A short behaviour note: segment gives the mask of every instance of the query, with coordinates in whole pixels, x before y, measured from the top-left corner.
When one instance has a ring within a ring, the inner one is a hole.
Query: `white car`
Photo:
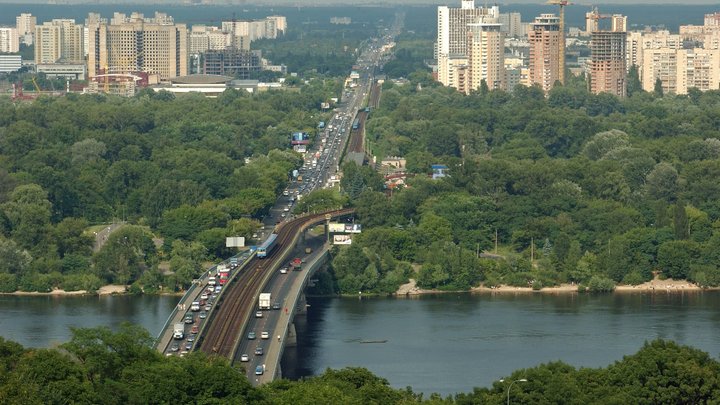
[[[263,316],[263,315],[262,311],[258,311],[255,313],[255,317],[258,318],[262,318]]]
[[[249,356],[246,354],[242,354],[241,357],[240,361],[243,362],[248,362],[249,360]]]
[[[288,270],[286,267],[284,267],[280,269],[280,273],[283,274],[287,274]]]
[[[261,332],[261,339],[269,339],[269,332],[265,331]]]

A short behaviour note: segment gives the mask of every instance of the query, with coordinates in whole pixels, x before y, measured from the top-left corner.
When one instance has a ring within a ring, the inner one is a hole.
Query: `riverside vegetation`
[[[505,403],[508,382],[524,378],[528,381],[512,387],[512,400],[518,403],[586,404],[627,403],[710,403],[720,398],[720,363],[702,351],[661,340],[646,343],[636,354],[627,356],[605,368],[576,368],[561,362],[554,362],[516,371],[487,388],[475,388],[471,393],[461,393],[444,398],[434,394],[427,397],[413,392],[411,388],[397,389],[390,387],[388,381],[362,368],[329,369],[319,376],[299,381],[278,380],[257,388],[250,385],[242,370],[233,367],[224,359],[193,352],[183,358],[164,356],[151,348],[152,339],[146,330],[124,323],[116,333],[106,328],[75,329],[71,340],[54,349],[27,349],[16,343],[0,339],[0,402],[30,404],[158,404],[162,403],[231,404],[410,404],[414,403],[458,405]]]
[[[345,166],[342,187],[356,208],[358,221],[364,225],[363,233],[354,238],[352,246],[336,249],[332,266],[336,283],[326,276],[324,289],[354,294],[360,291],[390,293],[409,278],[415,278],[420,287],[462,291],[481,284],[486,286],[505,285],[539,288],[572,282],[595,291],[610,291],[616,283],[639,284],[657,276],[689,280],[703,287],[720,285],[720,188],[716,182],[720,172],[720,92],[691,90],[686,96],[642,92],[635,72],[631,72],[629,98],[622,100],[608,94],[590,95],[582,78],[572,78],[566,86],[556,86],[546,97],[539,88],[518,86],[512,93],[482,89],[468,96],[436,84],[427,72],[415,71],[407,84],[385,83],[379,108],[372,111],[365,131],[374,156],[402,156],[407,159],[408,187],[385,191],[382,177],[368,168]],[[449,176],[436,181],[429,178],[431,164],[447,164]],[[500,257],[484,258],[478,252],[494,251],[496,231]]]

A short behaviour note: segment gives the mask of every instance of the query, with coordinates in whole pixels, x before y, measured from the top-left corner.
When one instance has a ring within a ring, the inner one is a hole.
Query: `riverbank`
[[[123,285],[107,285],[102,287],[95,292],[90,292],[86,290],[67,291],[60,289],[55,289],[49,292],[35,292],[17,291],[10,293],[2,293],[2,295],[29,296],[72,296],[95,295],[102,296],[123,294],[127,293],[127,286]]]
[[[558,286],[546,287],[536,290],[531,287],[519,287],[503,285],[491,287],[480,286],[474,287],[468,291],[447,291],[432,289],[424,289],[417,287],[416,280],[410,279],[409,283],[401,285],[395,295],[398,296],[407,296],[427,294],[438,294],[454,292],[491,293],[540,293],[555,294],[578,293],[578,284],[562,284]],[[720,290],[720,287],[716,287],[704,288],[685,280],[662,279],[656,279],[637,285],[620,285],[616,286],[614,292],[620,293],[635,292],[670,292],[693,291],[703,291]]]

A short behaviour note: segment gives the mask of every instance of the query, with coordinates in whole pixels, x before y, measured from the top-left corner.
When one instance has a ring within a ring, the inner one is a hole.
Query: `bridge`
[[[157,349],[169,356],[180,355],[193,350],[199,350],[209,355],[218,355],[243,365],[251,382],[264,383],[281,376],[280,363],[285,346],[295,344],[293,317],[305,310],[303,291],[315,270],[323,263],[327,253],[327,224],[323,234],[305,239],[308,229],[334,219],[352,215],[354,209],[345,209],[301,216],[281,224],[276,228],[277,240],[275,248],[270,251],[265,259],[257,258],[254,253],[247,252],[220,264],[237,264],[230,276],[229,280],[214,298],[209,293],[205,305],[210,305],[196,312],[191,309],[191,302],[199,302],[210,286],[209,277],[215,274],[217,266],[213,267],[188,290],[169,318],[157,342]],[[258,310],[258,297],[261,292],[270,292],[279,309],[262,311],[262,318],[255,317]],[[282,273],[278,270],[294,257],[302,258],[303,263],[301,271],[289,271]],[[193,321],[183,328],[183,339],[173,339],[173,325],[182,323],[188,315]],[[256,375],[257,366],[263,367],[263,374]],[[255,339],[247,339],[249,332],[255,332]],[[311,254],[305,253],[304,246],[310,246]],[[262,348],[262,355],[255,352],[258,347]],[[198,314],[205,312],[205,316],[202,320]]]

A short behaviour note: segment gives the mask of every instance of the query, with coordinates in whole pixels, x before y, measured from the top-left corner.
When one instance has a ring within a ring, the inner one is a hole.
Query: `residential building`
[[[221,24],[222,31],[229,33],[233,33],[237,36],[246,36],[251,41],[264,38],[277,38],[279,32],[285,32],[287,25],[285,17],[279,16],[273,16],[260,20],[225,21]]]
[[[0,53],[15,53],[19,52],[19,39],[17,29],[12,27],[0,27]]]
[[[627,32],[627,17],[619,14],[613,14],[611,17],[611,31],[618,32]]]
[[[32,45],[34,42],[35,28],[37,24],[37,18],[31,14],[27,13],[21,13],[21,15],[16,17],[16,27],[18,34],[20,43],[27,45]]]
[[[521,19],[521,14],[517,12],[513,12],[509,13],[505,13],[499,14],[499,21],[502,25],[501,30],[505,33],[507,37],[514,38],[519,38],[524,36],[525,34],[524,28]]]
[[[596,94],[604,92],[610,93],[622,98],[626,96],[626,32],[601,31],[591,32],[591,39],[590,88],[591,92]]]
[[[696,88],[703,91],[720,89],[720,49],[709,49],[695,48],[693,49],[682,49],[678,50],[677,63],[678,68],[677,77],[677,94],[687,94],[689,88]]]
[[[188,30],[184,24],[171,24],[172,18],[158,12],[153,19],[140,19],[141,15],[133,14],[129,19],[116,13],[110,24],[98,22],[89,27],[88,76],[92,78],[104,73],[118,73],[143,72],[159,76],[160,81],[174,77],[188,75]]]
[[[482,16],[499,17],[499,10],[497,6],[489,8],[476,8],[473,0],[461,0],[461,8],[455,8],[439,5],[437,22],[438,26],[437,40],[438,70],[438,79],[443,85],[455,87],[459,73],[452,70],[462,66],[459,62],[463,59],[467,59],[468,53],[468,24],[475,23]]]
[[[537,84],[546,92],[550,92],[556,81],[560,81],[560,53],[563,52],[562,45],[562,36],[560,30],[560,18],[553,14],[540,14],[530,26],[528,37],[530,45],[529,52],[529,80],[530,84]]]
[[[475,90],[481,88],[481,83],[484,81],[490,90],[497,89],[505,89],[504,52],[504,39],[505,35],[501,30],[501,25],[496,17],[485,16],[478,19],[480,22],[468,24],[468,53],[469,81],[468,90]]]
[[[654,90],[656,81],[660,79],[664,93],[671,94],[677,94],[677,72],[678,68],[677,53],[677,49],[664,47],[652,48],[643,49],[643,53],[640,78],[643,89],[650,92]]]
[[[83,26],[75,23],[75,20],[69,19],[52,19],[54,20],[36,26],[35,33],[35,62],[39,64],[48,64],[60,62],[67,63],[84,63],[84,35]]]
[[[275,21],[275,27],[278,32],[284,35],[286,33],[287,29],[287,20],[285,16],[273,15],[275,16],[270,16],[266,17],[266,19]]]

